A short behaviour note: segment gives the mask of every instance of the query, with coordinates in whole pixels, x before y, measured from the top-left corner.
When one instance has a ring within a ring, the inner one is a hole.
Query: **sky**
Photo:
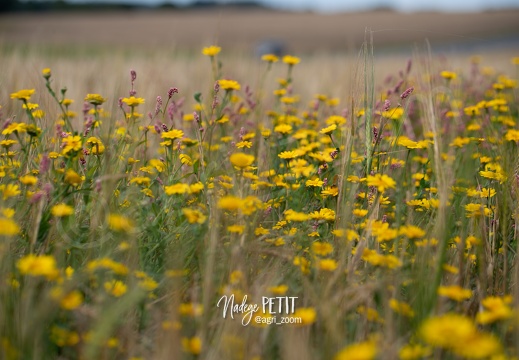
[[[255,0],[259,3],[267,5],[272,7],[300,11],[308,11],[327,12],[344,11],[367,10],[377,7],[390,7],[396,10],[407,12],[426,10],[432,10],[449,12],[468,11],[473,12],[487,10],[509,8],[519,8],[519,0]],[[188,5],[195,0],[67,0],[70,2],[96,2],[100,3],[107,2],[116,2],[152,5],[162,4],[167,2],[178,5]],[[215,2],[230,4],[234,1],[244,2],[241,0],[215,0]]]

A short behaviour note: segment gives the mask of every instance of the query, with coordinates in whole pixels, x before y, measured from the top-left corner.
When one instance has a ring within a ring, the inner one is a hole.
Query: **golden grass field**
[[[23,43],[46,43],[70,45],[120,45],[149,48],[154,47],[184,50],[192,50],[208,44],[217,43],[227,49],[237,49],[251,52],[255,44],[266,39],[277,39],[285,42],[292,53],[324,51],[331,52],[355,51],[364,40],[365,29],[368,28],[376,32],[374,43],[376,47],[399,46],[407,47],[428,38],[434,46],[443,44],[468,42],[475,45],[487,45],[495,39],[515,38],[515,48],[519,31],[519,10],[495,11],[480,13],[452,14],[440,13],[403,13],[384,11],[334,14],[292,13],[264,10],[250,11],[237,9],[209,10],[164,10],[155,12],[148,10],[120,12],[5,14],[0,17],[0,41]]]
[[[335,15],[296,14],[226,9],[222,11],[2,14],[0,25],[0,359],[131,359],[362,360],[387,359],[516,359],[519,355],[519,113],[517,86],[519,63],[517,11],[459,14],[377,12]],[[292,57],[258,59],[253,53],[257,42],[272,38],[284,40]],[[288,316],[298,324],[271,324],[280,311],[260,306],[265,299],[298,297]],[[259,304],[247,326],[242,323],[244,309],[235,308],[234,320],[217,304],[233,295],[237,303]]]

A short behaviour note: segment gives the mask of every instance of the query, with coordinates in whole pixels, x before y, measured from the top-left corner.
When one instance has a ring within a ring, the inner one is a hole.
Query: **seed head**
[[[168,98],[171,99],[173,95],[174,94],[179,92],[177,88],[175,87],[173,87],[168,90]]]
[[[46,173],[49,170],[51,162],[50,159],[47,154],[44,154],[40,162],[39,169],[39,173],[42,174]]]
[[[161,95],[157,96],[156,102],[155,115],[157,115],[160,111],[162,107],[163,102],[161,96],[159,96]]]
[[[407,89],[400,95],[401,100],[406,98],[413,92],[414,88],[415,87],[411,87]]]
[[[391,103],[389,99],[386,99],[384,103],[383,111],[384,109],[384,111],[388,111],[391,105]]]

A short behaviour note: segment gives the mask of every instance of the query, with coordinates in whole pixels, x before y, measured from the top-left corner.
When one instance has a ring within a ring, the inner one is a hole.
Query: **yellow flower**
[[[441,296],[447,297],[458,302],[460,302],[468,299],[472,296],[472,292],[471,290],[462,288],[456,285],[452,285],[454,286],[440,286],[438,289],[438,294]]]
[[[449,146],[454,147],[458,147],[460,148],[470,143],[470,138],[456,137],[449,145]]]
[[[128,218],[121,215],[115,214],[109,214],[108,217],[108,222],[110,229],[119,232],[131,233],[134,229],[134,226],[132,221]]]
[[[377,187],[378,191],[382,193],[386,191],[385,190],[389,188],[393,188],[394,189],[396,185],[396,183],[393,179],[386,175],[377,174],[373,176],[368,174],[367,178],[367,185],[370,186]]]
[[[105,147],[101,140],[95,137],[91,137],[87,139],[86,143],[90,145],[91,145],[91,153],[95,155],[99,155],[104,153],[105,149]]]
[[[398,232],[397,229],[391,228],[390,228],[388,222],[382,223],[378,221],[376,221],[371,224],[372,228],[372,234],[376,237],[378,242],[380,242],[389,241],[394,239],[398,236]]]
[[[414,345],[409,344],[402,347],[399,352],[399,358],[402,360],[416,360],[428,357],[432,354],[432,349],[418,344]]]
[[[11,219],[1,218],[0,216],[0,235],[7,236],[13,236],[17,235],[20,231],[20,229],[18,225]]]
[[[107,100],[98,94],[87,94],[87,95],[84,100],[87,102],[88,102],[93,105],[100,105],[102,104]]]
[[[263,228],[260,224],[260,226],[256,228],[254,234],[257,236],[266,235],[270,234],[270,231],[271,230]]]
[[[251,148],[253,144],[252,142],[248,141],[241,141],[235,144],[236,148]]]
[[[428,143],[424,141],[415,142],[404,136],[401,136],[398,140],[397,144],[401,146],[403,146],[409,149],[420,149],[427,148]]]
[[[2,208],[1,207],[0,212],[5,218],[11,219],[15,214],[15,210],[12,208]]]
[[[184,194],[189,193],[190,191],[189,185],[184,183],[177,183],[169,186],[165,186],[164,188],[167,195]]]
[[[42,110],[36,110],[32,112],[33,117],[39,119],[40,119],[44,118],[45,114],[46,113]],[[28,133],[31,134],[31,132]]]
[[[38,181],[38,178],[34,176],[30,175],[26,175],[19,178],[20,182],[25,185],[30,186],[36,185]]]
[[[473,116],[480,115],[480,107],[478,106],[468,106],[464,108],[464,113],[469,116]]]
[[[39,104],[35,103],[26,103],[28,104],[23,104],[22,107],[23,109],[27,109],[33,111],[31,110],[35,110],[39,108]]]
[[[280,97],[285,95],[287,91],[286,89],[277,89],[273,91],[273,93],[275,96],[279,96]]]
[[[2,135],[9,135],[13,133],[22,133],[26,132],[27,126],[26,124],[22,123],[12,122],[14,123],[11,123],[2,131]]]
[[[49,68],[45,68],[42,70],[42,74],[45,79],[49,79],[51,76],[51,69]]]
[[[345,117],[337,115],[331,115],[325,120],[326,124],[331,125],[333,124],[340,125],[344,124],[347,121]]]
[[[186,208],[182,208],[182,212],[188,221],[190,224],[196,223],[202,224],[206,221],[207,217],[200,211],[195,209]]]
[[[193,161],[188,155],[184,154],[180,154],[179,156],[180,162],[184,165],[191,166],[193,165]]]
[[[396,257],[392,255],[383,255],[378,253],[374,250],[372,250],[365,248],[362,255],[362,259],[367,262],[374,266],[386,267],[390,269],[394,269],[402,266],[401,261]]]
[[[19,92],[12,93],[10,94],[10,98],[13,99],[18,99],[28,101],[35,91],[35,89],[24,89],[22,90],[17,91]]]
[[[1,185],[0,186],[0,190],[2,193],[3,199],[4,201],[10,197],[14,197],[20,194],[21,194],[21,192],[18,185],[12,184],[3,184]]]
[[[189,338],[183,337],[182,340],[182,344],[184,351],[190,353],[194,355],[198,355],[201,353],[202,347],[202,342],[200,338],[195,336],[196,337]]]
[[[166,164],[162,161],[158,159],[152,159],[149,161],[149,165],[156,169],[158,172],[162,172],[165,171],[166,167]]]
[[[285,55],[282,59],[283,62],[291,66],[298,64],[300,62],[300,58],[293,56],[289,55]]]
[[[420,228],[416,226],[411,225],[405,226],[405,225],[400,227],[399,232],[400,235],[404,235],[410,239],[421,238],[426,235],[425,231]]]
[[[136,183],[139,185],[146,186],[144,187],[149,187],[151,183],[151,179],[147,177],[135,177],[130,180],[130,184]]]
[[[389,119],[394,120],[398,120],[402,117],[404,113],[404,109],[401,107],[397,107],[399,108],[390,109],[387,111],[383,111],[381,115],[386,118]]]
[[[131,107],[135,107],[139,105],[140,104],[144,104],[145,100],[144,98],[140,98],[140,97],[137,98],[133,96],[132,96],[128,98],[123,98],[122,101],[123,102],[129,106]]]
[[[443,71],[440,73],[441,77],[442,77],[448,80],[456,79],[457,76],[456,73],[448,71]]]
[[[273,54],[266,54],[261,57],[262,60],[270,63],[274,63],[278,61],[279,60],[278,56],[277,56]]]
[[[283,159],[292,159],[302,155],[300,152],[296,151],[284,151],[278,154],[279,159],[280,158]]]
[[[492,359],[499,358],[491,355],[500,355],[502,352],[502,347],[500,342],[498,338],[493,334],[484,333],[478,332],[468,339],[466,343],[461,343],[453,349],[452,349],[454,353],[461,357],[465,358],[482,359],[486,359],[491,357]]]
[[[333,131],[337,129],[337,125],[335,124],[333,124],[329,126],[320,130],[319,132],[322,134],[326,135],[330,135]]]
[[[6,140],[4,140],[0,141],[0,146],[4,147],[4,148],[8,149],[12,146],[18,143],[18,141],[10,139]]]
[[[322,187],[324,183],[323,181],[317,178],[318,179],[312,180],[310,180],[310,179],[305,182],[305,186],[308,187]]]
[[[462,315],[450,313],[436,317],[427,319],[420,328],[419,332],[423,340],[430,345],[445,348],[453,351],[456,355],[467,358],[487,358],[502,351],[501,345],[498,340],[494,335],[481,332],[478,332],[476,327],[469,318]]]
[[[233,153],[230,157],[230,161],[232,165],[242,170],[248,167],[254,162],[255,158],[253,155],[249,155],[244,153],[239,152],[237,153]]]
[[[72,169],[67,169],[64,179],[65,183],[75,186],[76,186],[82,183],[83,182],[83,178],[77,173]]]
[[[335,355],[334,360],[371,360],[376,358],[377,352],[377,348],[375,343],[371,341],[367,341],[351,345],[344,348],[338,353]]]
[[[30,254],[17,261],[17,267],[21,274],[25,275],[34,276],[44,276],[48,279],[52,279],[57,277],[59,275],[59,271],[56,267],[56,261],[52,255],[43,255],[39,256],[32,254]]]
[[[208,56],[212,57],[220,53],[221,49],[221,47],[213,45],[211,46],[202,48],[202,54]]]
[[[74,212],[74,208],[70,206],[63,203],[62,203],[55,205],[51,208],[51,212],[53,216],[58,217],[63,217],[72,215]]]
[[[519,131],[514,129],[510,129],[506,132],[505,136],[505,140],[509,141],[518,142],[519,140]]]
[[[397,299],[392,298],[391,300],[390,298],[389,304],[390,308],[395,312],[410,318],[414,317],[415,314],[410,305],[404,302],[396,300]]]
[[[298,222],[302,222],[306,221],[310,219],[310,217],[308,214],[301,212],[297,212],[291,209],[287,209],[284,214],[287,221]]]
[[[107,292],[115,297],[120,297],[126,293],[127,291],[127,287],[122,281],[116,280],[111,280],[113,281],[108,281],[104,283],[104,287],[106,291]]]
[[[80,136],[67,136],[69,137],[65,137],[62,141],[63,147],[62,154],[65,155],[70,152],[76,152],[82,149],[82,141]]]
[[[476,317],[476,322],[483,325],[493,323],[500,320],[508,319],[514,316],[515,312],[509,307],[509,305],[513,299],[509,296],[501,297],[490,296],[482,300],[481,304],[484,306],[484,310],[478,313]]]
[[[285,104],[293,104],[299,102],[299,96],[295,95],[297,96],[284,96],[280,98],[280,101]]]
[[[357,217],[363,217],[367,215],[368,214],[368,210],[366,209],[354,209],[352,212],[353,215]]]
[[[191,303],[183,303],[179,305],[179,309],[178,310],[181,315],[194,317],[201,316],[203,313],[203,307],[201,304]]]
[[[141,279],[138,283],[138,286],[142,289],[150,292],[156,289],[159,285],[154,279],[144,273]]]
[[[313,243],[312,242],[311,248],[313,253],[317,255],[323,256],[327,256],[328,254],[332,253],[334,249],[332,245],[328,243],[317,241]]]
[[[164,131],[161,135],[161,138],[172,140],[178,139],[183,137],[184,135],[183,131],[181,130],[172,129],[172,130],[165,132]]]
[[[245,228],[245,226],[241,225],[232,225],[227,227],[227,231],[230,231],[228,232],[233,233],[242,234]]]
[[[113,260],[105,257],[90,261],[87,265],[87,270],[92,272],[98,269],[105,269],[113,271],[116,275],[126,275],[128,272],[128,268],[124,265]]]
[[[301,323],[297,324],[300,325],[310,325],[316,321],[317,314],[314,308],[310,307],[301,307],[296,309],[296,310],[292,315],[292,316],[297,318],[301,318]]]
[[[339,191],[338,187],[328,187],[321,191],[321,196],[325,197],[328,196],[338,196]]]
[[[83,302],[83,296],[81,292],[77,290],[74,290],[63,297],[60,301],[60,307],[66,310],[73,310],[79,307]]]
[[[470,203],[466,205],[465,204],[466,216],[467,218],[476,217],[478,217],[484,215],[488,217],[492,216],[492,210],[484,205],[475,203]]]
[[[230,211],[235,211],[239,210],[242,206],[243,203],[241,198],[240,198],[233,196],[225,196],[221,198],[220,198],[217,205],[218,208]]]
[[[189,193],[193,194],[197,194],[203,190],[204,189],[204,185],[200,182],[196,182],[198,183],[194,183],[190,185],[189,186]]]
[[[105,343],[108,348],[114,348],[118,347],[119,343],[119,341],[118,339],[114,337],[110,337]]]
[[[477,330],[475,326],[469,318],[458,314],[449,313],[443,315],[427,319],[421,326],[419,331],[420,335],[425,342],[430,345],[446,348],[453,348],[468,341],[475,334]]]
[[[322,208],[318,211],[314,211],[309,215],[311,219],[318,220],[334,221],[335,219],[335,215],[336,215],[334,210],[326,208]]]
[[[283,134],[289,134],[291,133],[293,129],[291,125],[287,124],[282,124],[275,126],[274,131],[275,132]]]
[[[331,259],[322,259],[318,261],[318,266],[320,270],[327,271],[335,271],[338,266],[337,262],[335,260]]]
[[[340,99],[338,98],[331,98],[326,101],[326,104],[331,107],[335,107],[339,105],[340,101]],[[340,117],[339,115],[338,117]]]
[[[499,164],[493,163],[489,163],[485,164],[485,170],[483,171],[479,171],[479,175],[486,178],[490,179],[497,180],[501,183],[503,183],[507,178],[505,171],[502,168]]]
[[[237,81],[234,80],[220,79],[218,82],[221,88],[227,91],[238,90],[240,90],[241,86],[240,85]]]
[[[268,288],[268,291],[276,295],[285,295],[288,290],[288,286],[283,284],[284,285],[273,286]]]
[[[191,113],[187,113],[189,114],[184,114],[183,119],[183,121],[190,122],[190,121],[194,121],[194,115]]]

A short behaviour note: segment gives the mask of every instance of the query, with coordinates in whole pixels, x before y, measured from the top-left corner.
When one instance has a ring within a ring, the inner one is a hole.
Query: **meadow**
[[[2,43],[0,82],[0,205],[0,359],[513,359],[519,357],[519,256],[519,179],[517,78],[519,74],[519,54],[509,51],[439,56],[424,44],[414,48],[412,56],[378,56],[369,35],[356,51],[331,55],[317,54],[265,55],[261,59],[210,42],[194,51],[178,52],[165,48],[143,51],[136,45],[112,50],[102,46],[73,47],[69,45]],[[224,308],[233,298],[236,307]]]

